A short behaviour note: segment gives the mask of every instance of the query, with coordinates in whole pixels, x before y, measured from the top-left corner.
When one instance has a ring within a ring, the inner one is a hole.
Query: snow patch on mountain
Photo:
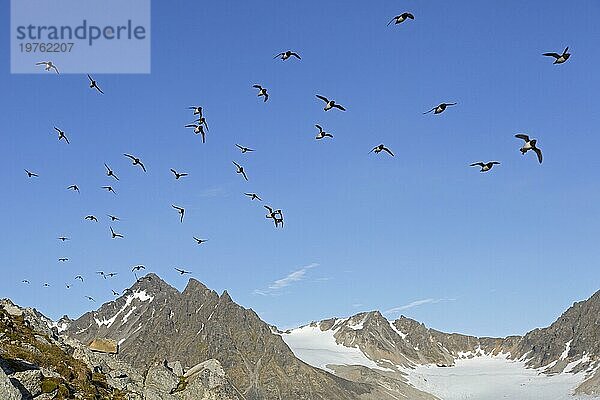
[[[116,320],[118,316],[124,312],[131,304],[136,299],[143,303],[147,301],[152,302],[154,297],[146,293],[146,290],[136,291],[132,294],[127,296],[125,303],[121,309],[114,315],[108,319],[105,318],[99,319],[94,316],[94,320],[99,327],[106,325],[107,328],[110,328]],[[133,310],[132,310],[124,316],[121,323],[126,323],[128,318]]]

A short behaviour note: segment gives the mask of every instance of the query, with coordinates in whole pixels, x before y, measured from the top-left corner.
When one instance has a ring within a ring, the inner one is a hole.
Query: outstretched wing
[[[531,141],[530,140],[529,136],[525,134],[516,134],[515,137],[523,140],[527,142]]]
[[[560,56],[562,56],[557,53],[551,52],[549,53],[543,53],[544,56],[550,56],[556,58],[560,58]]]
[[[328,99],[325,97],[317,94],[316,97],[327,103],[329,103],[329,99]]]
[[[542,153],[540,149],[536,147],[534,147],[533,150],[536,154],[539,162],[541,165],[542,161]]]

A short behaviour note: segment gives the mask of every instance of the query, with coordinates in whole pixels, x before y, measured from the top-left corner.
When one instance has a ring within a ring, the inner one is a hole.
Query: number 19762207
[[[57,42],[53,43],[27,42],[29,43],[21,43],[19,44],[21,52],[34,53],[64,53],[71,52],[71,51],[75,43],[61,43]]]

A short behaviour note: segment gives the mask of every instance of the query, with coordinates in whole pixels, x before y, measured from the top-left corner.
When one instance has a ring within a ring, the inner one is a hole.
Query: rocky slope
[[[182,294],[153,274],[149,274],[138,282],[121,297],[102,306],[99,310],[85,314],[75,321],[71,322],[66,332],[70,336],[86,343],[98,338],[114,339],[119,345],[119,357],[140,369],[145,369],[164,359],[180,359],[186,368],[212,358],[218,359],[232,382],[248,400],[286,399],[321,399],[325,400],[376,399],[392,399],[371,384],[352,382],[308,365],[298,360],[279,336],[272,333],[271,328],[259,318],[255,312],[237,305],[225,291],[221,296],[192,278]]]

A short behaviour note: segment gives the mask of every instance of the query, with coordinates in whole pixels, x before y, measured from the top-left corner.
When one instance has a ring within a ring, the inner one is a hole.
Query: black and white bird
[[[196,243],[199,245],[206,242],[207,241],[209,240],[207,239],[202,239],[195,237],[192,238],[196,241]]]
[[[289,59],[291,57],[295,57],[300,60],[301,58],[299,54],[293,51],[289,50],[288,50],[278,54],[273,57],[274,59],[279,58],[284,61]]]
[[[30,284],[29,280],[25,279],[21,281],[23,282],[22,283],[26,284]]]
[[[68,144],[70,143],[65,133],[65,132],[60,129],[56,127],[54,127],[54,131],[55,129],[58,133],[58,137],[59,141],[62,140],[66,140],[64,141]]]
[[[234,161],[232,161],[234,165],[235,165],[237,169],[236,173],[241,174],[247,182],[248,180],[248,178],[245,171],[243,167]]]
[[[490,171],[493,167],[494,165],[498,165],[501,163],[496,161],[491,161],[489,162],[478,162],[470,164],[471,167],[477,166],[481,167],[480,172],[486,172]]]
[[[447,107],[456,105],[458,103],[454,102],[456,103],[442,103],[440,104],[428,111],[423,113],[423,114],[427,114],[433,111],[435,115],[436,114],[439,114],[446,110]]]
[[[52,61],[41,61],[43,62],[38,62],[34,65],[38,66],[43,65],[45,66],[44,70],[46,71],[50,71],[53,70],[58,74],[59,74],[59,70],[58,69]]]
[[[68,190],[72,190],[77,192],[80,193],[80,191],[77,185],[71,185],[67,187]]]
[[[115,196],[116,194],[116,192],[112,186],[103,186],[100,188],[107,190],[108,192],[112,192]]]
[[[73,279],[77,280],[81,280],[82,284],[84,282],[84,278],[80,275],[78,275]]]
[[[87,75],[87,76],[90,82],[89,87],[92,89],[96,89],[99,93],[104,94],[104,93],[100,88],[95,80],[88,74]]]
[[[252,152],[256,150],[243,146],[239,145],[240,144],[235,144],[238,149],[240,149],[241,153]]]
[[[119,296],[120,294],[120,293],[116,291],[111,289],[113,296]]]
[[[95,273],[101,276],[105,279],[107,279],[106,276],[106,274],[102,271],[98,271]]]
[[[542,154],[541,150],[537,147],[537,140],[535,139],[530,139],[528,135],[524,134],[516,134],[515,137],[521,139],[525,142],[521,148],[520,149],[521,154],[524,155],[529,151],[531,150],[535,152],[537,156],[538,160],[541,165],[542,161]]]
[[[176,206],[177,205],[172,205],[173,208],[177,210],[180,216],[180,222],[183,222],[185,211],[186,210],[182,207]]]
[[[93,297],[89,296],[83,296],[90,301],[95,302],[95,299]]]
[[[251,200],[255,200],[262,201],[262,199],[255,193],[243,193],[247,196],[250,197]]]
[[[194,123],[192,124],[185,125],[186,128],[194,128],[194,134],[201,134],[203,144],[204,142],[205,144],[206,131],[205,133],[204,127],[203,125]]]
[[[389,155],[394,156],[394,155],[391,150],[384,145],[385,144],[381,144],[379,145],[374,147],[369,153],[373,152],[377,154],[383,151],[387,152]]]
[[[123,238],[125,237],[121,234],[115,232],[112,227],[108,227],[110,228],[111,235],[113,239],[118,238]]]
[[[262,97],[264,98],[264,102],[267,102],[269,95],[266,88],[265,88],[258,84],[256,84],[252,87],[258,89],[259,91],[257,95],[258,97]]]
[[[328,111],[332,109],[332,108],[336,108],[342,111],[347,111],[344,107],[339,104],[337,104],[334,100],[330,100],[324,96],[316,94],[318,95],[315,96],[326,103],[326,104],[324,108],[324,111]]]
[[[170,170],[174,175],[176,180],[178,180],[183,177],[188,176],[188,174],[186,173],[180,173],[176,171],[177,170],[171,168]]]
[[[145,270],[145,266],[143,265],[137,265],[132,268],[132,272],[142,270],[142,269]]]
[[[65,257],[58,258],[58,261],[61,262],[65,262],[69,260],[69,259]]]
[[[96,218],[94,215],[88,215],[83,219],[91,221],[98,222],[97,216]]]
[[[389,26],[393,21],[395,25],[396,25],[401,23],[408,19],[414,20],[414,16],[412,13],[408,12],[405,12],[392,18],[387,25]]]
[[[108,214],[110,215],[106,215],[111,219],[111,221],[115,222],[113,221],[120,221],[120,218],[116,216],[112,215]]]
[[[29,178],[34,177],[39,177],[39,175],[30,171],[26,169],[24,170]]]
[[[333,138],[333,136],[331,133],[325,132],[321,126],[317,124],[315,124],[315,126],[319,131],[316,136],[315,138],[318,140],[328,137]]]
[[[175,267],[174,269],[181,275],[187,274],[191,274],[191,271],[188,271],[181,269]]]
[[[105,163],[104,164],[104,165],[107,171],[106,174],[107,176],[112,177],[116,180],[120,180],[119,179],[111,168]]]
[[[137,165],[141,167],[144,172],[147,172],[145,167],[144,165],[139,158],[129,154],[124,154],[124,156],[131,159],[132,161],[132,165],[136,166]]]
[[[45,283],[44,282],[43,287],[50,287],[50,284],[49,283]]]
[[[568,51],[569,47],[566,47],[563,52],[564,53],[560,54],[552,52],[547,53],[543,53],[544,56],[549,56],[555,58],[555,60],[553,64],[561,64],[567,61],[571,55]]]
[[[70,238],[63,236],[59,237],[57,239],[62,241],[63,242],[68,241],[66,240],[70,240]]]

